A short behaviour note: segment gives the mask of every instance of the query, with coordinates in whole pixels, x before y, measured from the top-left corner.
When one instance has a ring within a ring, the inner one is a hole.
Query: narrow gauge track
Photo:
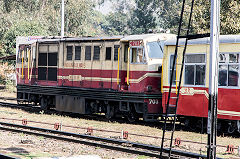
[[[160,147],[151,145],[143,144],[121,140],[97,137],[92,136],[83,134],[79,134],[60,131],[54,130],[35,127],[21,125],[3,122],[0,122],[0,130],[11,131],[20,133],[24,133],[32,135],[43,136],[48,138],[52,138],[71,142],[79,143],[87,145],[100,147],[119,151],[135,154],[143,155],[158,158],[159,156]],[[207,156],[194,153],[181,151],[177,150],[172,150],[172,154],[171,158],[207,158],[205,157]],[[164,149],[164,154],[163,158],[168,158],[167,155],[169,149]]]

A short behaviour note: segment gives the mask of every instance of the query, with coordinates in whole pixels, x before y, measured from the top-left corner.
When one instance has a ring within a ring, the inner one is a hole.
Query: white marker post
[[[216,157],[216,148],[217,118],[217,106],[218,86],[218,66],[219,48],[219,44],[220,24],[220,0],[211,0],[211,19],[210,28],[211,26],[210,35],[210,51],[209,72],[209,96],[208,117],[208,126],[207,130],[208,136],[208,145],[207,158],[210,159],[215,159]]]
[[[61,37],[64,37],[64,0],[62,0],[61,14]]]

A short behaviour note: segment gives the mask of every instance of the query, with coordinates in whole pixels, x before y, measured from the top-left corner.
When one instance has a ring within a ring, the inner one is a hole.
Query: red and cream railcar
[[[177,112],[178,116],[184,116],[185,123],[196,122],[199,117],[203,117],[207,118],[208,114],[208,103],[209,95],[208,97],[209,77],[209,68],[210,44],[209,46],[210,38],[201,38],[203,39],[189,40],[185,58],[183,77],[180,92],[179,102]],[[218,96],[218,114],[219,124],[218,128],[225,128],[230,134],[236,130],[240,131],[240,77],[239,79],[240,71],[240,35],[221,35],[220,38],[219,72],[219,78],[218,85],[219,83]],[[167,97],[169,92],[170,74],[171,67],[170,64],[173,60],[173,56],[175,49],[176,38],[173,40],[167,40],[165,43],[165,49],[163,65],[163,81],[162,85],[163,99],[162,103],[164,113],[166,109]],[[174,78],[179,79],[180,70],[180,66],[177,66],[174,70]],[[179,50],[183,49],[185,40],[181,40]],[[181,53],[177,58],[178,63],[181,63],[182,59]],[[172,94],[176,92],[176,89],[174,85]],[[191,123],[196,125],[198,123]]]
[[[142,116],[146,120],[154,120],[162,114],[160,85],[161,83],[161,67],[163,55],[163,47],[164,41],[175,36],[170,34],[147,34],[145,35],[138,35],[107,37],[58,38],[31,37],[27,38],[21,37],[17,38],[17,96],[20,101],[40,103],[41,107],[45,109],[53,106],[56,110],[84,114],[105,113],[106,117],[110,118],[115,115],[127,116],[129,120],[133,120]]]

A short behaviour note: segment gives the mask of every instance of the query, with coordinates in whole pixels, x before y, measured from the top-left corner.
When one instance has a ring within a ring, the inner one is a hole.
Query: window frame
[[[74,51],[74,45],[67,45],[66,48],[66,61],[73,61]],[[68,59],[68,47],[72,47],[71,59]]]
[[[74,45],[74,52],[73,50],[74,54],[74,61],[82,61],[82,54],[83,46],[79,45]],[[79,55],[80,59],[76,59],[76,47],[80,47],[80,57]]]
[[[168,65],[169,63],[168,68],[168,84],[170,85],[171,69],[172,71],[171,66],[171,56],[175,57],[174,56],[174,53],[173,53],[171,54],[170,55],[168,61]],[[175,83],[173,81],[172,85],[175,86],[176,86],[176,80]],[[176,67],[175,67],[173,71],[176,71]],[[175,74],[176,74],[176,73],[175,72]]]
[[[90,45],[84,45],[84,61],[92,61],[93,55],[92,54],[93,50],[92,52],[93,48],[92,45],[88,44]],[[91,48],[90,49],[90,59],[86,59],[87,56],[86,55],[87,47]]]
[[[239,67],[238,72],[239,76],[240,74],[240,52],[219,52],[218,72],[218,78],[219,76],[219,67],[220,65],[227,66],[227,84],[226,86],[222,86],[218,85],[219,88],[224,88],[235,89],[239,89],[240,85],[240,77],[238,77],[238,86],[229,86],[229,66],[233,66],[237,65]],[[220,54],[238,54],[239,56],[239,62],[237,63],[230,63],[229,60],[229,56],[226,62],[222,63],[220,63]],[[218,82],[219,84],[219,81]]]
[[[106,46],[105,49],[105,61],[112,61],[112,51],[113,53],[112,49],[113,50],[112,47],[113,46]],[[107,59],[107,47],[109,49],[110,47],[110,59]]]
[[[205,58],[204,63],[186,63],[186,61],[185,61],[184,62],[184,69],[183,76],[184,74],[183,86],[198,87],[205,87],[206,85],[206,72],[207,62],[206,53],[188,53],[186,54],[185,55],[185,59],[186,60],[186,56],[189,55],[204,55]],[[204,85],[197,85],[195,84],[196,80],[196,68],[197,64],[198,66],[202,65],[200,66],[205,66],[205,74]],[[187,66],[189,66],[193,65],[194,67],[194,82],[193,86],[192,84],[185,84],[185,66],[189,65]]]
[[[130,49],[130,59],[129,57],[130,61],[130,64],[147,64],[147,60],[144,46],[131,46]],[[138,48],[143,49],[143,57],[144,57],[146,62],[132,62],[132,50],[133,48],[140,49]]]
[[[100,61],[101,59],[101,46],[99,45],[94,45],[93,48],[93,55],[92,60],[95,61]],[[94,53],[98,53],[94,51],[96,50],[94,49],[97,48],[99,49],[99,53],[98,56],[96,56],[96,54]],[[97,58],[95,57],[99,57]]]
[[[57,52],[53,52],[55,51],[51,52],[49,48],[50,47],[56,45],[54,44],[43,44],[39,46],[38,46],[38,56],[37,69],[46,68],[46,75],[45,73],[46,79],[41,79],[37,78],[38,81],[42,81],[57,82],[58,80],[58,71],[59,59],[58,61],[59,55],[59,45],[57,45],[58,49]],[[55,53],[57,54],[56,59],[56,65],[49,65],[49,54],[55,54]],[[39,67],[39,54],[46,54],[46,60],[47,64],[44,66],[45,65],[40,65]],[[49,73],[48,69],[56,69],[56,80],[49,80]],[[47,46],[47,50],[45,53],[44,51],[42,52],[41,53],[39,47],[41,47],[42,46]],[[38,71],[38,75],[39,77],[39,73]]]

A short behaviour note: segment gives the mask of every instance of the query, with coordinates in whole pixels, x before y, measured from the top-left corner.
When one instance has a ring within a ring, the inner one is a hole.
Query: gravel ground
[[[4,153],[10,155],[14,155],[23,158],[51,157],[56,156],[65,156],[88,155],[97,155],[103,158],[146,158],[148,157],[134,155],[90,146],[51,139],[29,135],[17,133],[8,132],[0,130],[0,153]],[[161,137],[162,132],[159,128],[155,127],[134,124],[130,124],[114,122],[108,122],[85,119],[78,117],[63,116],[54,114],[50,115],[46,114],[42,111],[33,113],[33,112],[17,109],[2,107],[0,107],[0,118],[6,118],[23,119],[52,123],[52,125],[45,125],[28,122],[28,126],[35,126],[53,129],[55,123],[62,123],[63,125],[62,130],[65,131],[77,133],[86,133],[86,129],[79,129],[63,127],[66,125],[76,126],[86,128],[91,127],[95,129],[100,129],[117,131],[120,133],[113,133],[94,131],[94,136],[109,137],[120,138],[122,130],[127,131],[130,133],[141,134]],[[180,131],[176,131],[174,137],[174,138],[179,137],[183,140],[188,140],[206,143],[207,141],[207,135],[192,132]],[[180,146],[174,148],[198,153],[206,154],[206,145],[201,145],[183,142],[182,142]],[[161,139],[152,138],[129,135],[128,141],[132,141],[160,146]],[[217,137],[217,144],[224,145],[233,144],[236,148],[240,143],[240,139],[231,137]],[[237,158],[237,150],[234,151],[234,155],[225,154],[227,148],[218,148],[218,157],[228,158],[231,157]],[[14,97],[17,95],[2,90],[0,92],[0,96]],[[21,124],[21,121],[15,121],[12,123]],[[9,121],[0,119],[0,121],[4,121],[9,122]],[[170,137],[170,133],[165,136]]]

